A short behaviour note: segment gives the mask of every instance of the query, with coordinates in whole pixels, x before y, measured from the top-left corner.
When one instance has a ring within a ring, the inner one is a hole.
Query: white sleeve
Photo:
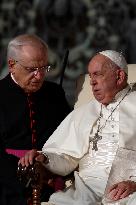
[[[89,143],[89,138],[90,126],[86,128],[86,120],[83,119],[83,117],[84,113],[78,112],[78,108],[76,111],[74,111],[67,116],[61,123],[49,138],[44,145],[42,149],[42,152],[49,153],[54,153],[59,155],[64,154],[65,154],[72,157],[77,159],[82,158],[87,151],[88,151]],[[89,125],[90,121],[90,119],[88,122]],[[80,117],[79,115],[80,113]]]
[[[44,165],[45,167],[53,173],[60,175],[65,176],[72,172],[78,165],[79,159],[76,159],[72,157],[65,154],[61,154],[60,156],[60,154],[52,153],[45,153],[45,155],[47,155],[49,159],[49,163]],[[42,153],[44,154],[43,151]]]

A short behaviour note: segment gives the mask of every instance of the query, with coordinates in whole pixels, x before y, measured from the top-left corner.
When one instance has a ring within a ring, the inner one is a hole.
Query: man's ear
[[[15,60],[12,59],[8,59],[8,62],[9,72],[11,72],[13,75],[14,71]]]
[[[118,85],[122,84],[126,78],[126,75],[123,69],[118,69],[117,72],[117,79],[116,77]]]

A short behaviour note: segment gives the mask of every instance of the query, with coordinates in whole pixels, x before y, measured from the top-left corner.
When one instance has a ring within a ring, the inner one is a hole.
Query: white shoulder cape
[[[82,158],[85,153],[87,153],[89,146],[89,134],[93,126],[96,122],[99,116],[100,110],[100,103],[95,100],[93,100],[89,102],[91,103],[86,104],[70,113],[63,121],[53,134],[51,136],[45,144],[42,151],[44,152],[51,153],[55,153],[60,154],[64,153],[73,157],[78,158]],[[124,147],[129,149],[136,150],[136,86],[134,85],[131,91],[124,99],[119,106],[119,117],[120,115],[119,124],[119,134],[120,138],[119,145],[120,147]]]

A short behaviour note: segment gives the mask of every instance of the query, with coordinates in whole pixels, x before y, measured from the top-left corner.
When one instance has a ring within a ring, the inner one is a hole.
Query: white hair
[[[7,59],[12,58],[18,60],[20,59],[18,59],[21,53],[23,46],[29,46],[29,45],[31,46],[45,49],[46,52],[48,50],[48,46],[42,39],[35,35],[29,34],[22,34],[24,35],[20,35],[16,37],[12,40],[9,43],[7,49]]]

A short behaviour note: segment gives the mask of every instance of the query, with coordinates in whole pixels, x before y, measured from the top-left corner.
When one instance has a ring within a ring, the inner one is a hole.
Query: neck
[[[121,95],[126,88],[128,87],[128,83],[127,83],[123,86],[122,86],[117,90],[116,91],[114,94],[114,95],[111,99],[113,100],[111,100],[107,103],[103,104],[106,106],[115,101],[120,97],[118,96],[122,96]]]
[[[121,102],[127,95],[130,91],[131,89],[131,87],[127,84],[128,85],[123,88],[125,89],[122,89],[116,93],[110,102],[106,104],[106,103],[102,105],[108,106],[111,102],[112,103],[117,101]]]
[[[18,85],[19,85],[17,81],[15,79],[12,73],[11,72],[11,77],[14,82]],[[30,91],[26,90],[23,89],[25,93],[29,95],[32,94]],[[21,89],[21,86],[20,87]]]

